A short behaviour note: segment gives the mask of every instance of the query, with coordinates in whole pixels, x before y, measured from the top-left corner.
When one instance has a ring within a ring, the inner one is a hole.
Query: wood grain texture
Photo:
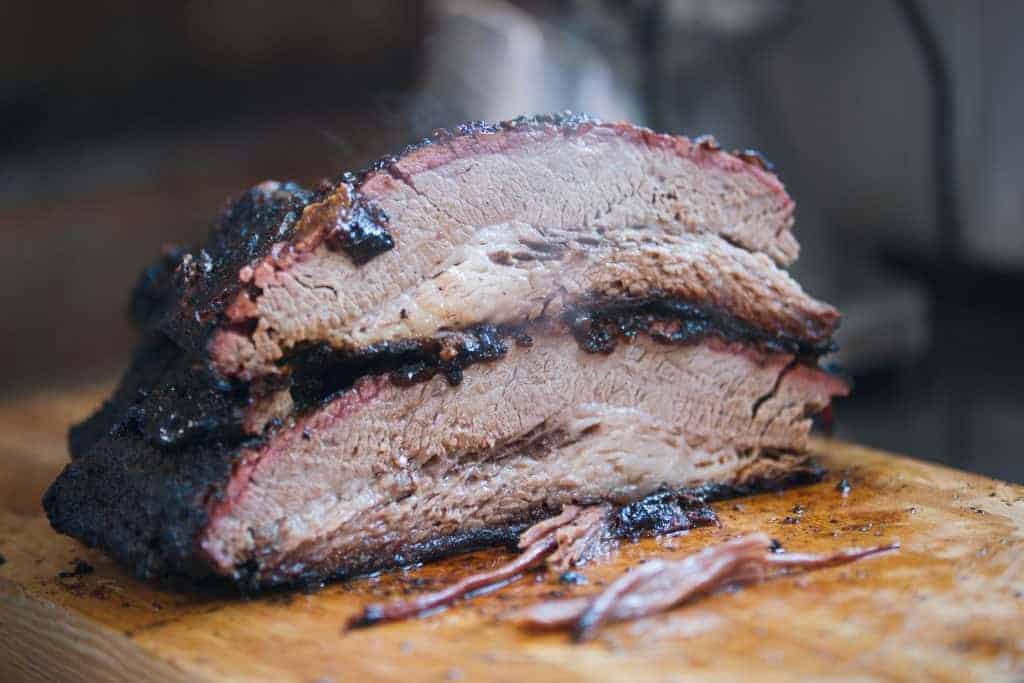
[[[1024,680],[1024,488],[856,446],[821,440],[814,443],[831,475],[818,485],[716,504],[723,526],[623,546],[610,560],[586,569],[589,585],[567,587],[533,575],[502,591],[470,601],[425,619],[345,633],[343,622],[368,601],[420,591],[506,559],[505,551],[477,552],[425,567],[332,585],[314,593],[277,593],[248,598],[209,588],[198,591],[138,582],[105,557],[51,531],[38,506],[42,489],[63,465],[65,427],[98,404],[106,388],[64,392],[0,405],[0,551],[8,561],[0,567],[0,680],[207,681],[517,680],[555,681],[786,680]],[[513,609],[553,594],[590,593],[646,557],[677,557],[744,531],[765,530],[791,550],[823,551],[900,540],[904,548],[898,554],[715,595],[656,618],[608,627],[595,642],[577,647],[561,634],[529,635],[501,620]],[[59,578],[79,558],[91,563],[96,571],[82,576]],[[835,487],[842,476],[854,487],[845,498]]]

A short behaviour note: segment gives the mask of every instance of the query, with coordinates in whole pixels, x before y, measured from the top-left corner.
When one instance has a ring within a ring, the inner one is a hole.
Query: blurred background
[[[1019,73],[1024,61],[1024,2],[727,0],[391,1],[364,2],[233,0],[156,3],[106,0],[93,3],[7,3],[0,32],[0,349],[11,364],[0,382],[0,395],[13,399],[111,379],[126,364],[135,336],[124,318],[129,288],[163,243],[198,240],[230,197],[264,178],[293,179],[309,184],[393,151],[442,125],[570,108],[685,134],[713,133],[725,147],[756,147],[771,160],[798,203],[797,234],[804,248],[795,273],[807,289],[845,312],[839,360],[856,381],[854,395],[836,406],[837,436],[1016,481],[1024,481],[1024,359],[1019,352],[1024,336],[1024,95]]]

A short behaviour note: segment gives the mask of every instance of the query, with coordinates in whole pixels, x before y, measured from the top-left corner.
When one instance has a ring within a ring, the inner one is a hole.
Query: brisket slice
[[[657,253],[637,251],[637,247],[656,247],[672,236],[703,235],[718,237],[706,248],[714,256],[721,241],[784,266],[796,258],[797,245],[791,231],[793,204],[777,179],[760,166],[721,152],[713,144],[660,135],[625,124],[605,124],[577,116],[569,119],[527,119],[497,126],[476,125],[443,134],[335,188],[306,207],[289,240],[278,244],[254,267],[240,271],[239,279],[248,286],[229,298],[228,319],[247,328],[245,334],[224,330],[215,341],[213,354],[223,374],[250,377],[272,371],[272,364],[297,342],[317,338],[338,346],[363,346],[391,339],[422,336],[438,326],[459,328],[488,318],[493,322],[539,316],[592,279],[598,287],[613,288],[618,270],[630,271],[621,287],[650,288],[650,269],[661,266],[665,278],[672,263],[661,264]],[[324,251],[308,259],[309,249],[337,232],[339,216],[362,215],[362,207],[370,205],[377,220],[386,219],[393,247],[365,263],[339,251]],[[827,337],[836,313],[822,304],[788,296],[791,285],[782,291],[776,323],[787,329],[810,320],[825,328],[816,332]],[[616,257],[624,250],[634,258],[623,263]]]
[[[660,344],[643,335],[607,356],[582,351],[568,333],[535,335],[530,348],[513,345],[499,362],[470,365],[456,389],[442,376],[406,387],[385,376],[371,376],[262,442],[228,448],[213,443],[165,453],[131,433],[109,436],[72,464],[47,496],[47,508],[61,530],[111,550],[143,571],[209,569],[256,586],[362,572],[426,559],[464,547],[513,537],[521,525],[571,502],[630,502],[665,486],[713,496],[780,484],[807,473],[803,455],[811,415],[844,389],[840,381],[785,354],[761,354],[744,346],[716,341],[680,346]]]
[[[273,581],[285,574],[372,567],[383,557],[400,559],[406,548],[473,529],[491,528],[526,519],[536,510],[559,510],[563,504],[604,500],[624,504],[662,488],[694,488],[711,481],[740,485],[784,474],[791,458],[773,454],[804,450],[810,423],[804,414],[817,411],[842,389],[834,379],[780,354],[762,356],[714,342],[676,348],[641,339],[609,356],[581,352],[568,334],[535,336],[532,348],[513,347],[499,363],[470,365],[456,391],[441,377],[406,388],[380,378],[364,380],[321,410],[279,433],[268,445],[242,453],[235,478],[224,500],[214,506],[198,544],[220,573],[232,573],[237,565],[255,560]]]
[[[520,529],[570,504],[629,503],[666,488],[709,498],[795,482],[813,475],[805,457],[810,418],[847,387],[816,365],[830,349],[839,314],[806,294],[779,266],[795,258],[791,199],[755,157],[727,155],[714,145],[580,117],[542,117],[444,132],[358,175],[347,174],[312,193],[293,184],[262,183],[231,206],[205,244],[191,251],[172,250],[139,281],[131,312],[145,335],[132,366],[109,403],[71,434],[72,461],[44,497],[53,527],[109,552],[146,577],[169,572],[228,577],[243,586],[260,587],[364,572],[512,539]]]

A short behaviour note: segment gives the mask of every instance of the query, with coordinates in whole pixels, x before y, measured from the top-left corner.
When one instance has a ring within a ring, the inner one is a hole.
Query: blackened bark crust
[[[237,447],[213,443],[176,453],[171,457],[136,434],[127,433],[102,437],[87,453],[73,460],[45,493],[42,505],[56,531],[75,537],[90,547],[98,547],[132,569],[138,577],[146,579],[164,575],[205,576],[210,570],[197,559],[195,540],[207,517],[207,504],[218,499],[230,478]]]
[[[145,330],[160,332],[187,353],[203,352],[210,333],[239,287],[238,273],[241,268],[268,255],[273,245],[291,237],[303,210],[316,197],[314,193],[294,183],[267,182],[250,189],[226,209],[204,244],[191,250],[169,248],[158,262],[143,272],[133,293],[130,308],[132,319]]]

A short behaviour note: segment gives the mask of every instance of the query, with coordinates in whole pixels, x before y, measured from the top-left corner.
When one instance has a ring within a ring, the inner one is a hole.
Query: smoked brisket
[[[435,558],[472,547],[509,542],[524,528],[570,505],[629,505],[661,489],[711,499],[815,478],[806,447],[811,418],[847,387],[817,365],[831,350],[839,313],[806,294],[784,269],[797,257],[792,200],[759,156],[725,153],[709,138],[693,140],[572,114],[470,124],[436,134],[393,157],[310,190],[291,183],[264,182],[229,207],[203,246],[169,250],[141,278],[130,308],[144,338],[118,390],[93,417],[71,430],[71,462],[45,495],[44,505],[54,528],[108,552],[146,578],[163,574],[216,575],[250,588],[338,577]]]

